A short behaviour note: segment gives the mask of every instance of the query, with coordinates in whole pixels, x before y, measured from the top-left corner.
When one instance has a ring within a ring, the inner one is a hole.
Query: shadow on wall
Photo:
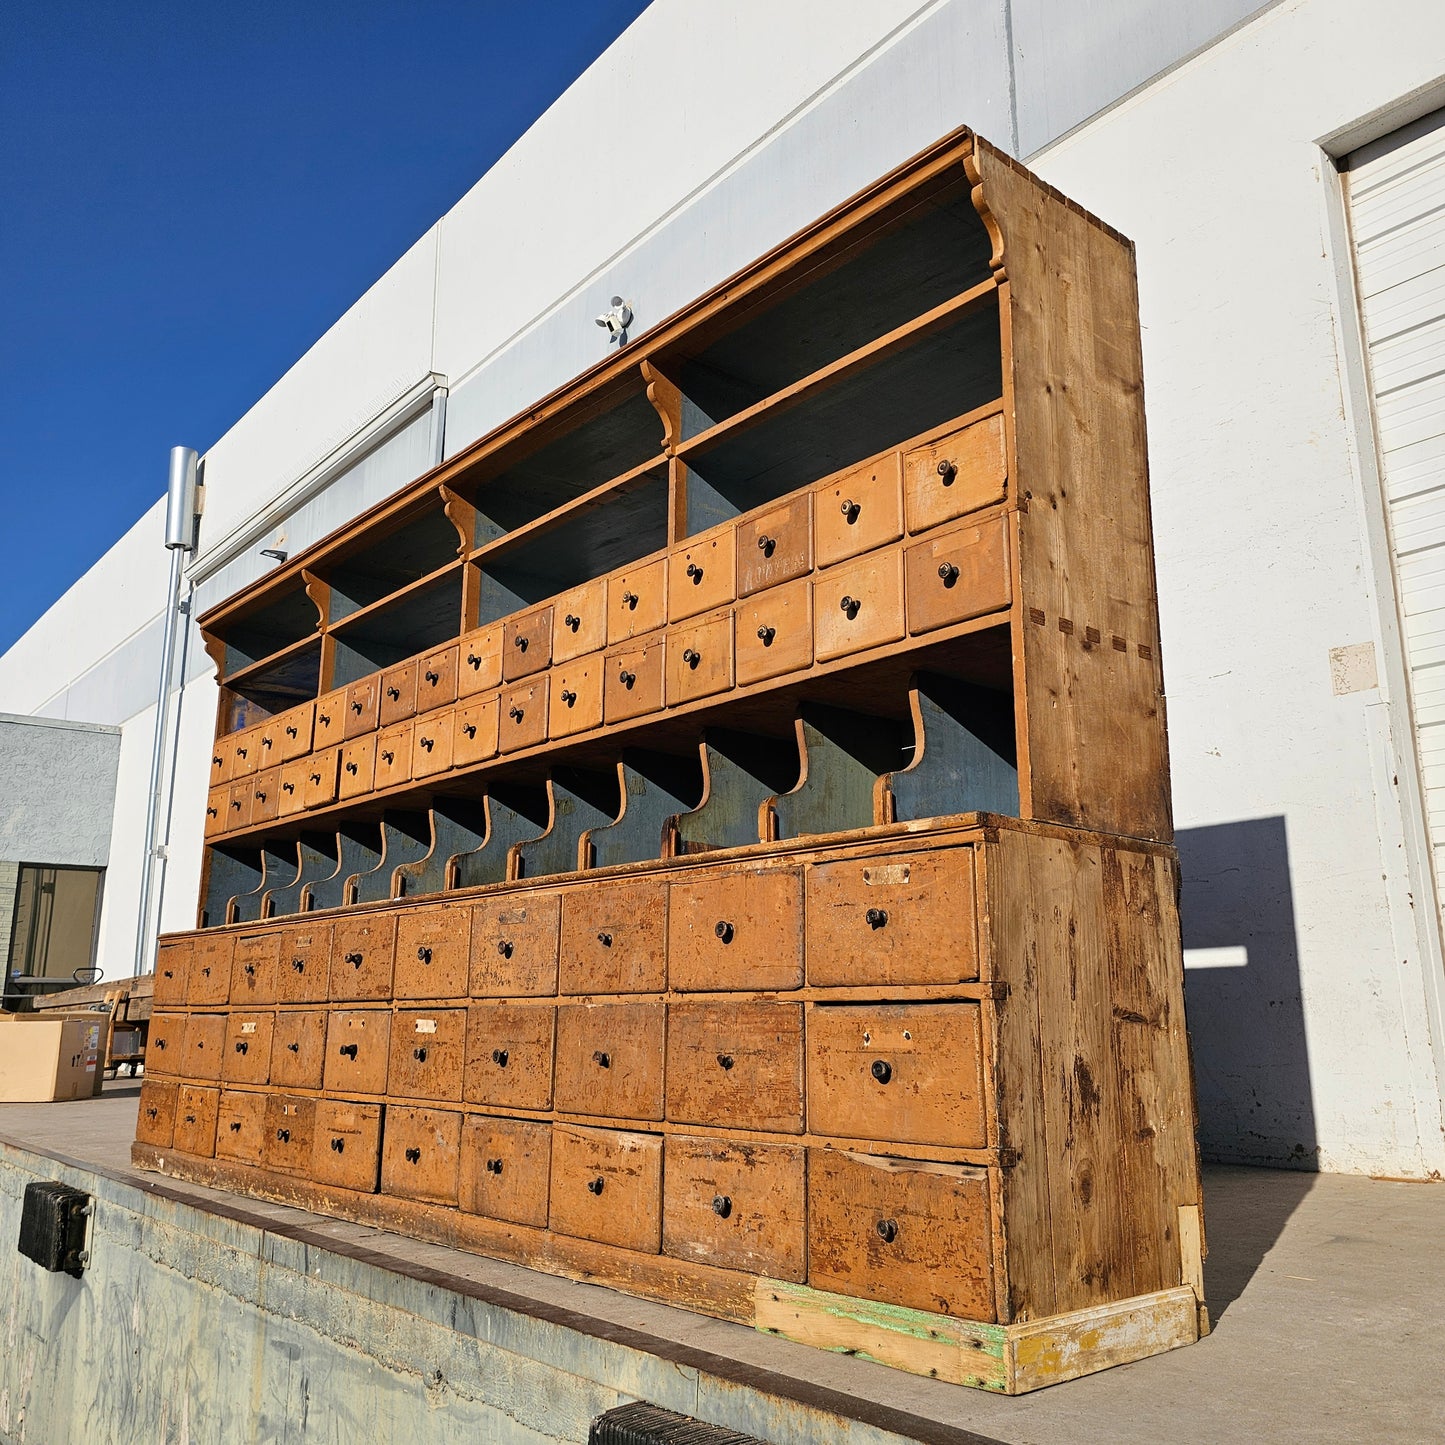
[[[1182,870],[1182,915],[1187,1021],[1191,1037],[1198,1098],[1200,1150],[1206,1160],[1317,1170],[1318,1150],[1302,1004],[1285,819],[1270,817],[1180,831],[1177,838]]]

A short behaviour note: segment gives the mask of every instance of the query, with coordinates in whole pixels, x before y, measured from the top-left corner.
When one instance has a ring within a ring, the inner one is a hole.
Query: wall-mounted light
[[[595,318],[595,324],[607,330],[608,334],[608,344],[615,340],[621,346],[627,343],[627,332],[632,322],[634,314],[630,304],[618,296],[612,296],[611,301],[611,309]]]
[[[285,562],[289,554],[286,550],[278,548],[262,548],[259,555],[274,560],[279,563]]]

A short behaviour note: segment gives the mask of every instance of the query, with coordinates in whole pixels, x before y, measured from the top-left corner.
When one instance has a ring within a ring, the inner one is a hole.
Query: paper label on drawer
[[[431,1019],[418,1019],[415,1024],[415,1032],[419,1034],[434,1034],[437,1029],[436,1021]]]
[[[891,864],[863,869],[863,879],[866,885],[897,885],[909,883],[910,878],[910,864]]]
[[[257,1027],[256,1022],[251,1021],[241,1023],[241,1034],[255,1034]]]

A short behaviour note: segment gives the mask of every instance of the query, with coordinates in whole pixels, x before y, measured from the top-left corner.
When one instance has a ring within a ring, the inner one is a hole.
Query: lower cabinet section
[[[456,1204],[458,1199],[461,1125],[462,1115],[458,1112],[393,1106],[388,1108],[382,1145],[381,1184],[382,1192],[435,1203]]]
[[[549,1220],[553,1231],[649,1254],[660,1252],[663,1142],[659,1135],[558,1125],[553,1128]]]

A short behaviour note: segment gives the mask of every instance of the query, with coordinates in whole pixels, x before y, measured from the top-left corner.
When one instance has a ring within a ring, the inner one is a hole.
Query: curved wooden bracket
[[[650,361],[644,359],[640,364],[642,374],[646,383],[646,396],[662,420],[664,431],[664,450],[670,454],[681,439],[681,425],[683,401],[683,394],[678,386],[660,373]]]
[[[985,192],[984,176],[979,164],[979,140],[975,137],[973,146],[963,158],[964,170],[971,187],[970,198],[983,223],[992,243],[993,249],[989,264],[997,282],[1001,283],[1007,279],[1005,264],[1003,232],[989,205]]]
[[[218,678],[225,678],[225,664],[226,646],[222,638],[217,634],[202,627],[201,632],[204,649],[215,665]]]
[[[331,586],[309,569],[303,568],[301,573],[306,594],[317,611],[317,631],[325,626],[328,620]]]
[[[443,512],[459,534],[458,557],[467,555],[475,544],[476,508],[458,493],[444,485],[439,485],[439,491],[443,499]]]

